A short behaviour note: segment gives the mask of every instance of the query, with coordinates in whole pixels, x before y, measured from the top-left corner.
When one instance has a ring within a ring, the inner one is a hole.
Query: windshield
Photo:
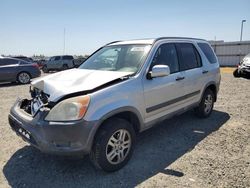
[[[108,71],[110,71],[131,72],[136,73],[144,62],[151,47],[151,45],[146,45],[131,44],[127,45],[123,45],[107,46],[101,49],[94,54],[83,63],[79,68],[82,69],[103,70]]]

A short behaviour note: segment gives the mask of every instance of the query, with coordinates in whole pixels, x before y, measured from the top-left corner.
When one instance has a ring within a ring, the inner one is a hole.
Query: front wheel
[[[236,71],[235,69],[233,73],[234,77],[236,77],[237,78],[241,76],[237,68]]]
[[[105,171],[110,172],[118,170],[125,166],[131,157],[134,148],[135,142],[135,133],[133,128],[131,124],[127,121],[123,119],[113,118],[104,123],[104,124],[100,131],[97,134],[90,156],[95,166]]]
[[[214,94],[210,89],[206,89],[206,90],[203,95],[202,99],[199,105],[195,110],[197,116],[203,118],[209,117],[213,109],[215,99],[215,95]]]

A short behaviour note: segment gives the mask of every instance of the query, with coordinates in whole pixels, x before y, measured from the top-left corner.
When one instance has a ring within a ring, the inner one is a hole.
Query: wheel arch
[[[117,109],[110,112],[103,116],[99,122],[92,138],[91,145],[91,149],[98,133],[102,128],[102,127],[106,125],[104,123],[112,118],[119,118],[127,120],[130,124],[131,123],[134,129],[136,134],[138,134],[142,128],[143,121],[141,116],[138,110],[133,107],[124,107]]]
[[[216,84],[213,80],[212,82],[207,83],[205,87],[204,88],[202,95],[203,96],[205,91],[208,89],[209,89],[214,93],[215,99],[215,103],[217,100],[217,95],[218,89]]]
[[[127,120],[129,122],[133,125],[134,128],[136,133],[140,132],[143,121],[141,116],[138,110],[133,107],[128,107],[122,107],[114,110],[108,113],[102,117],[98,127],[99,130],[103,124],[104,124],[105,120],[106,122],[107,120],[115,117]]]

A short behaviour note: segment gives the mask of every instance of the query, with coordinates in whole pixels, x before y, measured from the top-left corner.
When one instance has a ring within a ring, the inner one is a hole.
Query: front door
[[[150,71],[154,65],[168,65],[170,69],[170,75],[163,77],[159,77],[151,79],[144,78],[143,82],[144,90],[145,108],[146,106],[145,117],[145,123],[148,123],[154,120],[164,116],[170,113],[178,110],[185,106],[185,98],[183,98],[186,92],[184,88],[183,80],[184,76],[183,73],[179,71],[179,66],[177,53],[175,44],[171,43],[162,43],[158,48],[151,63],[149,70]]]

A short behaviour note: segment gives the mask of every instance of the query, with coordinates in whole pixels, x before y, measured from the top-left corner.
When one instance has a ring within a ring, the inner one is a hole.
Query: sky
[[[0,0],[0,54],[9,55],[24,55],[29,56],[43,54],[47,56],[58,55],[62,55],[64,47],[64,28],[65,30],[65,54],[76,55],[81,55],[90,54],[103,45],[112,41],[121,40],[149,38],[153,38],[165,36],[177,36],[202,38],[208,40],[238,41],[240,37],[241,20],[245,19],[243,34],[243,40],[250,40],[250,0],[144,0],[39,0]]]

